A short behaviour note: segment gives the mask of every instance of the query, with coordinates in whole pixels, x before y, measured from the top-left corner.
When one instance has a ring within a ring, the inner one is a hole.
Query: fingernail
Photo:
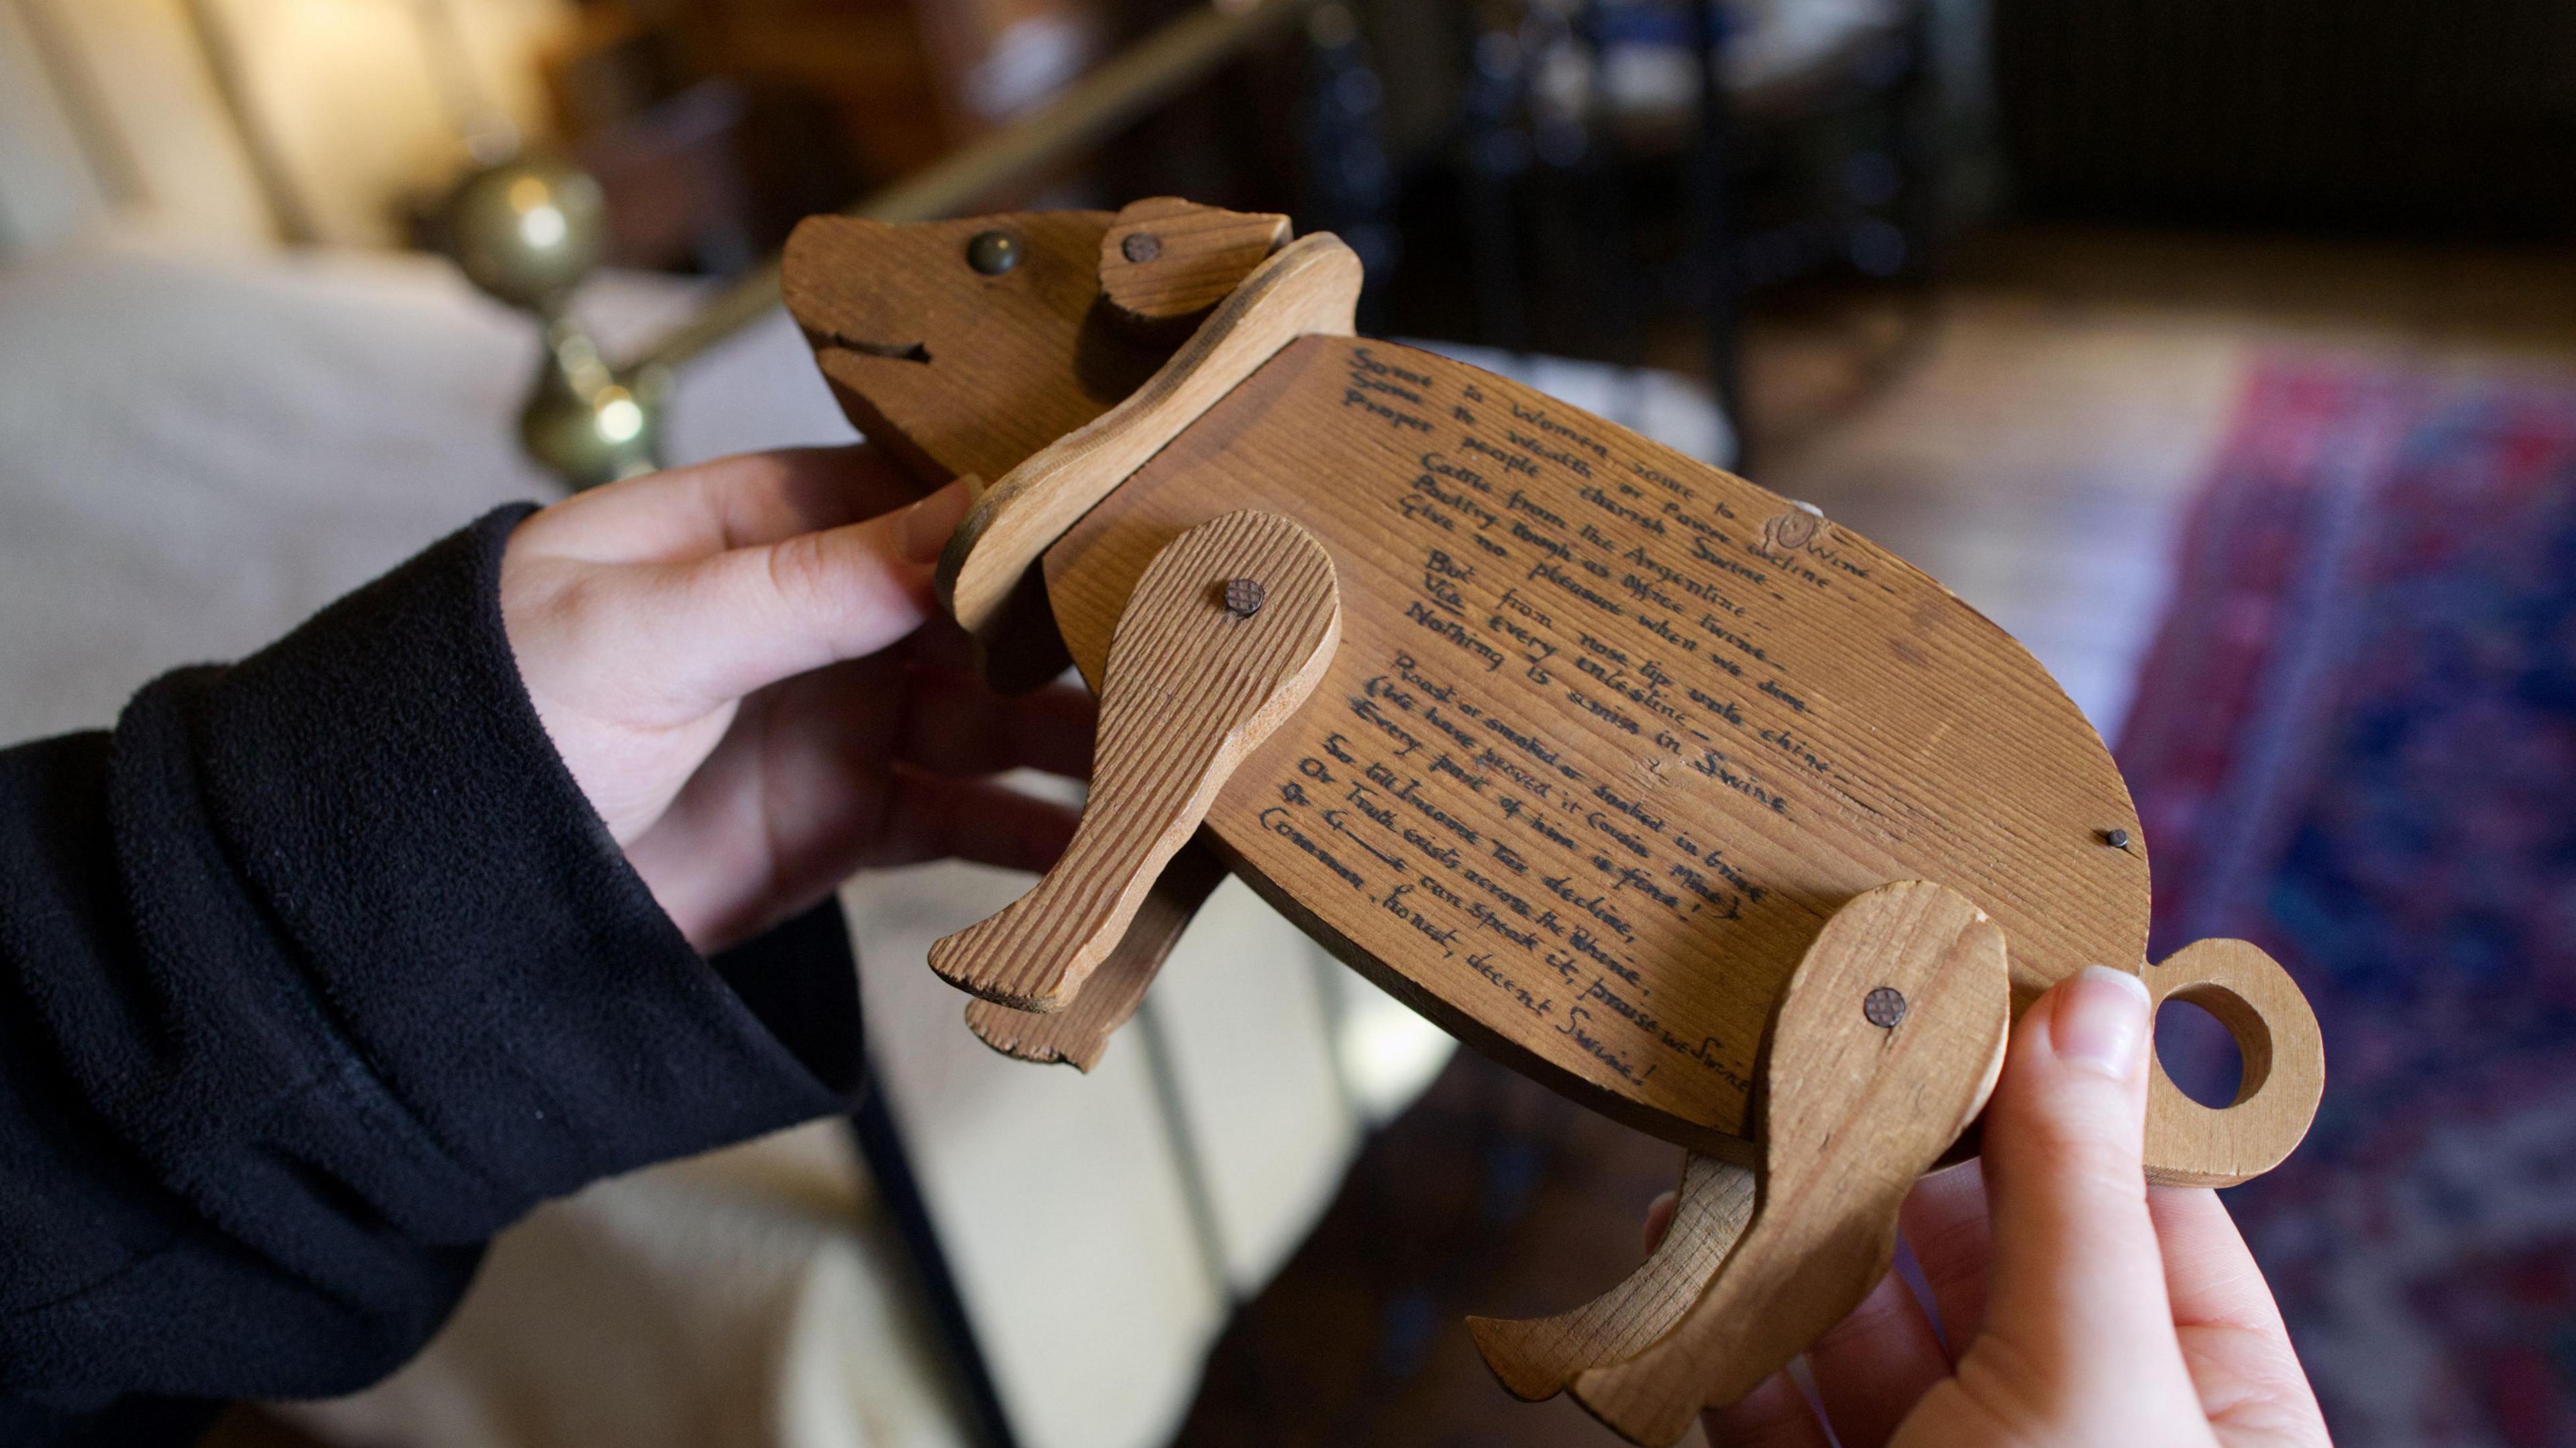
[[[896,544],[907,561],[920,565],[937,561],[970,504],[968,479],[960,478],[909,505],[896,521]]]
[[[2060,985],[2050,1024],[2053,1045],[2060,1058],[2124,1080],[2140,1068],[2149,1020],[2147,990],[2136,975],[2093,964]]]

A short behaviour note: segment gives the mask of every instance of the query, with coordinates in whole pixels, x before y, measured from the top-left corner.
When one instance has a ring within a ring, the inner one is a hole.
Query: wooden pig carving
[[[934,948],[932,967],[975,996],[969,1025],[1013,1055],[1087,1065],[1140,997],[1190,911],[1229,868],[1338,956],[1478,1048],[1600,1111],[1688,1148],[1677,1229],[1631,1280],[1559,1318],[1472,1324],[1497,1376],[1523,1397],[1566,1391],[1635,1442],[1670,1443],[1703,1404],[1733,1401],[1847,1312],[1888,1267],[1899,1199],[1982,1109],[2015,1010],[2088,962],[2137,969],[2155,997],[2202,1003],[2234,1031],[2247,1064],[2238,1102],[2213,1111],[2153,1074],[2146,1169],[2158,1181],[2223,1185],[2270,1169],[2305,1133],[2323,1085],[2315,1018],[2279,966],[2243,942],[2209,941],[2147,964],[2148,862],[2128,792],[2094,730],[2019,644],[1903,560],[1795,504],[1501,377],[1350,331],[1360,267],[1329,234],[1287,240],[1284,222],[1157,199],[1118,213],[1017,214],[904,228],[820,218],[798,230],[787,256],[788,301],[854,422],[936,482],[968,472],[988,481],[941,562],[941,599],[984,643],[997,680],[1034,683],[1068,654],[1103,700],[1097,780],[1073,848],[1023,902]]]

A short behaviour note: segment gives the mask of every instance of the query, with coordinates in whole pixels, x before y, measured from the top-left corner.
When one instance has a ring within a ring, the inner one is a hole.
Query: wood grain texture
[[[1194,842],[1176,852],[1154,880],[1121,939],[1063,1010],[1048,1013],[1019,1010],[984,999],[970,1000],[965,1011],[966,1024],[985,1043],[1004,1054],[1036,1063],[1064,1063],[1086,1073],[1099,1061],[1112,1034],[1130,1019],[1192,918],[1227,873],[1221,860]]]
[[[1483,1358],[1507,1391],[1534,1402],[1557,1395],[1576,1372],[1633,1358],[1669,1330],[1700,1295],[1751,1219],[1756,1197],[1756,1172],[1744,1165],[1692,1152],[1685,1154],[1674,1216],[1664,1238],[1644,1263],[1616,1287],[1580,1307],[1547,1318],[1522,1320],[1470,1317],[1467,1324]]]
[[[1833,915],[1788,982],[1767,1050],[1763,1162],[1754,1216],[1708,1286],[1669,1330],[1634,1358],[1574,1373],[1567,1387],[1581,1404],[1632,1442],[1659,1446],[1679,1440],[1702,1407],[1734,1403],[1849,1313],[1891,1268],[1898,1211],[1909,1189],[1983,1106],[2001,1067],[2012,1008],[2004,936],[1958,891],[1910,880],[1867,892]],[[1863,1001],[1882,988],[1902,993],[1904,1012],[1891,1026],[1872,1022]]]
[[[1127,320],[1150,328],[1184,323],[1220,303],[1265,259],[1288,240],[1290,225],[1286,215],[1235,212],[1168,196],[1132,202],[1118,212],[1100,241],[1099,270],[1103,301]]]
[[[1886,1269],[1897,1202],[1982,1102],[2000,1059],[2003,1015],[2090,960],[2141,970],[2156,995],[2210,1008],[2240,1040],[2247,1084],[2232,1108],[2199,1108],[2154,1068],[2145,1164],[2154,1181],[2226,1184],[2270,1168],[2300,1139],[2318,1104],[2323,1066],[2314,1017],[2280,968],[2242,942],[2207,942],[2145,966],[2146,856],[2130,801],[2097,737],[2028,653],[1930,579],[1872,544],[1765,491],[1463,364],[1346,336],[1358,268],[1331,238],[1308,238],[1258,265],[1184,348],[1120,398],[1076,384],[1091,412],[1063,437],[1032,443],[973,511],[941,565],[942,595],[983,638],[1055,624],[1085,674],[1187,756],[1176,769],[1137,768],[1083,826],[1096,847],[1001,917],[942,943],[933,964],[979,994],[968,1022],[998,1049],[1088,1066],[1143,993],[1187,913],[1188,859],[1156,872],[1204,807],[1200,840],[1318,940],[1473,1044],[1594,1108],[1692,1147],[1679,1222],[1645,1267],[1595,1302],[1544,1320],[1471,1324],[1505,1386],[1532,1398],[1564,1387],[1632,1439],[1668,1442],[1700,1407],[1753,1385],[1850,1308]],[[1310,703],[1210,773],[1192,764],[1210,706],[1178,697],[1208,681],[1165,664],[1155,687],[1125,661],[1126,618],[1160,552],[1216,514],[1247,506],[1298,520],[1342,585],[1342,647],[1317,659]],[[1031,306],[1015,370],[1085,371],[1085,331],[1115,304],[1070,319],[1070,288]],[[823,355],[837,387],[934,368],[846,331]],[[947,291],[901,285],[889,307],[927,337],[967,324]],[[983,427],[1000,408],[969,390],[907,401],[935,429]],[[1856,1014],[1870,984],[1898,985],[1909,1012],[1888,1030]],[[1095,234],[1096,301],[1126,258],[1121,217]],[[870,254],[870,273],[921,264]]]
[[[1171,355],[1176,341],[1139,335],[1097,308],[1099,243],[1112,218],[1103,211],[1066,211],[1013,214],[901,226],[844,217],[811,217],[792,233],[782,261],[785,303],[816,352],[818,364],[851,422],[931,485],[968,472],[1000,480],[1023,461],[1125,399]],[[999,275],[978,274],[965,260],[968,240],[996,229],[1018,241],[1019,262]]]
[[[1235,767],[1308,698],[1334,656],[1343,618],[1332,558],[1305,528],[1275,513],[1232,512],[1193,527],[1159,550],[1132,589],[1097,683],[1101,703],[1094,773],[1081,822],[1062,857],[1033,890],[998,915],[933,944],[928,961],[940,976],[977,996],[1024,1010],[1060,1011],[1122,938],[1155,877],[1192,834]],[[1230,581],[1253,579],[1265,597],[1247,617],[1223,601]]]
[[[1361,279],[1358,257],[1329,233],[1316,233],[1294,241],[1259,266],[1155,374],[1107,413],[1057,439],[999,480],[978,499],[956,531],[937,569],[937,590],[944,607],[972,633],[985,634],[1021,581],[1063,532],[1192,422],[1294,339],[1311,334],[1348,335]],[[1231,504],[1201,510],[1202,519]]]
[[[2258,947],[2238,939],[2207,939],[2186,946],[2142,973],[2156,1007],[2174,1000],[2200,1006],[2225,1025],[2238,1045],[2242,1066],[2237,1098],[2226,1108],[2210,1108],[2188,1098],[2168,1077],[2160,1060],[2151,1062],[2146,1147],[2149,1180],[2168,1185],[2230,1186],[2271,1170],[2302,1140],[2321,1102],[2325,1073],[2322,1034],[2312,1009],[2282,967]]]
[[[1315,700],[1247,761],[1209,812],[1210,831],[1254,888],[1344,959],[1476,1046],[1608,1115],[1715,1156],[1749,1161],[1754,1057],[1782,986],[1828,915],[1887,879],[1930,878],[1976,899],[2011,936],[2017,1000],[2092,962],[2142,959],[2149,873],[2127,791],[2098,737],[2025,649],[1902,560],[1743,481],[1506,380],[1390,343],[1316,336],[1292,344],[1150,460],[1045,556],[1049,595],[1076,664],[1095,680],[1133,580],[1167,540],[1223,507],[1262,507],[1296,517],[1333,552],[1345,595],[1345,642]]]

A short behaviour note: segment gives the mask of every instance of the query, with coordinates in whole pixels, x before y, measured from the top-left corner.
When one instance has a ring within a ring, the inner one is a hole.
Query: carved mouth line
[[[835,332],[827,334],[826,341],[833,348],[860,354],[924,364],[931,363],[931,356],[925,344],[917,341],[906,344],[871,342]]]

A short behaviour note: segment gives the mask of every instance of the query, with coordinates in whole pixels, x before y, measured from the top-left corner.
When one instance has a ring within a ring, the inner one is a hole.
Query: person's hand
[[[1842,1448],[1985,1448],[1989,1444],[2057,1448],[2327,1445],[2327,1431],[2266,1284],[2214,1191],[2146,1186],[2141,1165],[2150,1024],[2146,996],[2135,977],[2096,966],[2060,984],[2024,1012],[1984,1119],[1981,1161],[1927,1176],[1905,1202],[1901,1224],[1929,1287],[1939,1325],[1894,1272],[1807,1354],[1818,1402]],[[1824,1448],[1829,1440],[1800,1388],[1783,1374],[1702,1420],[1711,1447]],[[1649,1249],[1671,1220],[1669,1198],[1649,1213]]]
[[[520,524],[503,555],[500,589],[504,625],[536,712],[565,764],[653,894],[696,947],[712,953],[817,902],[854,869],[952,856],[1011,868],[1044,870],[1071,836],[1074,812],[1003,787],[987,776],[1022,765],[1077,778],[1090,767],[1094,710],[1084,690],[1060,685],[1005,701],[974,680],[955,625],[932,620],[928,586],[937,555],[967,505],[962,482],[925,496],[873,450],[860,447],[740,456],[614,484],[543,509]]]

